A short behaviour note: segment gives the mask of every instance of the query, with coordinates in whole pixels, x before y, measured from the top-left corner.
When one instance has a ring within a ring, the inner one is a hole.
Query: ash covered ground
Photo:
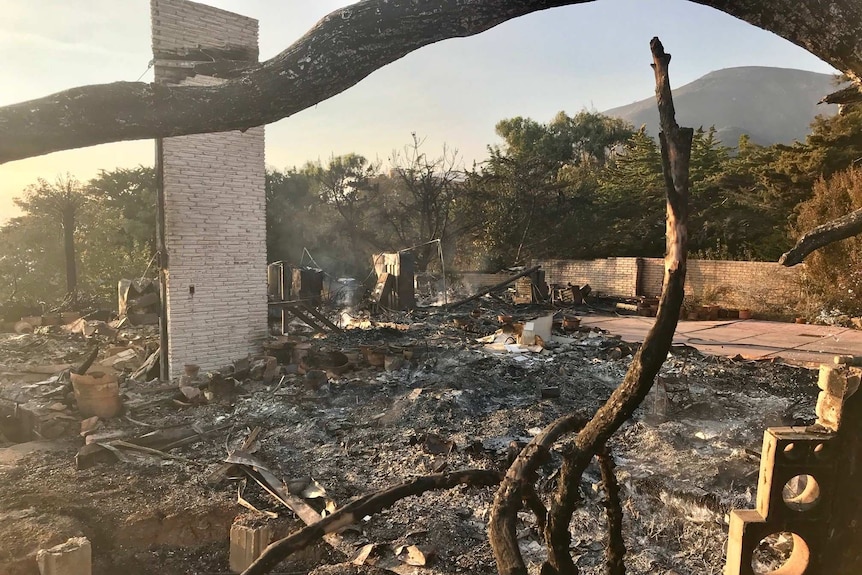
[[[253,507],[279,515],[270,520],[237,504],[238,481],[210,482],[210,475],[255,426],[263,428],[253,454],[288,484],[311,476],[337,505],[419,475],[469,468],[506,469],[512,442],[525,442],[558,417],[576,411],[592,414],[618,385],[631,360],[632,346],[597,332],[571,332],[566,340],[549,342],[542,353],[488,353],[475,339],[498,329],[492,318],[471,321],[467,332],[444,313],[419,313],[311,340],[312,350],[354,352],[367,343],[397,355],[407,348],[408,358],[375,368],[362,360],[324,384],[290,372],[270,383],[249,376],[227,394],[199,404],[186,405],[160,383],[122,382],[127,416],[102,422],[95,437],[130,438],[158,429],[195,426],[200,430],[218,428],[193,443],[169,450],[172,458],[129,452],[122,460],[76,470],[75,455],[84,440],[79,436],[58,438],[36,451],[6,441],[0,465],[0,572],[12,575],[37,573],[34,551],[83,534],[93,542],[94,574],[227,573],[228,528],[238,514],[246,521],[268,521],[280,537],[302,524],[251,481],[242,486],[242,495]],[[765,427],[810,423],[813,419],[817,374],[805,368],[704,356],[690,348],[673,349],[664,365],[652,394],[610,442],[622,490],[628,572],[636,574],[718,574],[722,571],[729,508],[753,508],[762,435]],[[458,488],[407,499],[357,525],[350,535],[357,548],[372,542],[387,550],[413,544],[428,552],[425,567],[402,566],[402,572],[496,574],[485,530],[494,489]],[[0,336],[0,397],[22,401],[52,387],[22,376],[33,365],[80,362],[93,340],[56,332]],[[598,469],[590,466],[582,483],[583,504],[572,519],[572,551],[583,574],[601,574],[604,545],[604,507]],[[522,551],[535,572],[545,555],[533,515],[520,512],[518,530]],[[278,572],[307,572],[320,565],[350,560],[322,543],[281,567]],[[555,488],[563,440],[539,475],[538,492],[545,497]],[[121,332],[117,337],[142,350],[154,333]],[[69,397],[52,400],[61,415],[80,419]],[[560,387],[560,396],[542,400],[542,388]]]

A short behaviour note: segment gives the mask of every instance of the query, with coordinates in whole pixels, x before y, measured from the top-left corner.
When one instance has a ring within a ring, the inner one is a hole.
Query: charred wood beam
[[[540,524],[544,530],[547,512],[534,490],[535,473],[539,466],[547,460],[552,445],[564,435],[581,429],[586,422],[586,418],[579,414],[572,414],[560,418],[549,425],[524,448],[509,468],[503,481],[495,496],[489,520],[488,536],[500,575],[526,575],[527,569],[519,549],[516,531],[516,518],[522,501],[526,501],[539,520]]]
[[[614,432],[630,417],[646,396],[670,349],[683,301],[687,254],[687,230],[689,183],[689,164],[693,130],[679,127],[676,123],[668,74],[669,57],[657,37],[650,42],[656,82],[656,96],[662,131],[660,135],[663,170],[666,187],[666,250],[663,289],[655,322],[635,356],[621,384],[581,431],[564,459],[558,488],[553,497],[545,533],[549,556],[542,572],[547,574],[572,575],[578,573],[569,551],[570,542],[569,523],[579,499],[578,491],[583,472],[594,455],[600,451]]]
[[[816,250],[838,241],[862,234],[862,208],[846,215],[816,227],[803,235],[792,249],[782,255],[778,263],[784,266],[791,267],[803,262],[804,258]]]
[[[268,61],[245,70],[239,77],[213,87],[172,87],[132,82],[121,82],[76,88],[31,101],[0,107],[0,163],[63,150],[111,142],[243,129],[280,120],[344,91],[378,69],[423,46],[449,38],[472,36],[518,16],[558,6],[586,3],[593,0],[431,0],[419,3],[412,0],[365,0],[330,13],[290,47]],[[862,4],[856,0],[836,0],[801,3],[795,0],[695,0],[781,36],[806,49],[862,84]]]
[[[622,532],[623,513],[619,494],[620,490],[615,471],[615,464],[609,448],[605,446],[597,455],[604,490],[606,495],[605,505],[608,534],[605,567],[605,575],[625,575],[625,565],[624,561],[626,550]]]
[[[330,534],[360,521],[363,517],[374,514],[389,507],[401,499],[411,496],[420,495],[428,490],[447,489],[460,485],[476,487],[485,487],[499,484],[502,478],[500,472],[489,470],[471,469],[451,473],[426,476],[365,496],[349,504],[330,515],[284,538],[269,545],[258,559],[244,571],[241,575],[263,575],[273,570],[279,563],[292,554],[312,544],[325,535]]]

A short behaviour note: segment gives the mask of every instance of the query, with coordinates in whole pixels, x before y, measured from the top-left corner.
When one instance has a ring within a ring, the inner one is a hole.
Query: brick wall
[[[636,295],[638,272],[637,258],[609,258],[596,260],[552,260],[534,261],[531,265],[541,265],[546,274],[546,280],[548,284],[556,283],[564,286],[568,283],[581,286],[588,283],[591,287],[594,294],[622,296],[630,297]]]
[[[802,271],[801,267],[787,268],[771,262],[728,261],[718,260],[688,260],[686,287],[686,295],[701,299],[705,297],[729,307],[747,307],[755,309],[784,305],[797,299],[800,295],[799,281]],[[548,283],[584,285],[588,283],[602,295],[629,297],[635,295],[660,296],[664,270],[663,258],[611,258],[601,260],[549,260],[532,262],[543,265]]]
[[[723,303],[733,307],[748,307],[754,309],[786,305],[797,300],[800,294],[799,280],[803,267],[788,268],[772,262],[721,261],[711,260],[694,260],[689,264],[687,272],[686,292],[696,297],[711,295],[716,298],[718,303]]]
[[[263,127],[250,130],[169,138],[163,141],[162,169],[165,200],[165,231],[167,254],[168,359],[172,378],[179,375],[185,363],[199,364],[203,370],[215,369],[259,350],[267,331],[265,212],[264,132]],[[156,81],[166,83],[179,64],[164,59],[164,55],[174,52],[181,56],[185,51],[239,47],[257,60],[257,22],[252,19],[184,0],[152,0],[153,48],[158,57],[155,69]],[[222,80],[199,75],[184,79],[187,85],[214,85]]]

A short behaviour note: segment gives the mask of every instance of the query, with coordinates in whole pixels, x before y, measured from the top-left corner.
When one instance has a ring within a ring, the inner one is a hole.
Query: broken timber
[[[490,293],[501,289],[507,286],[522,277],[532,274],[542,267],[538,265],[524,270],[519,273],[508,278],[490,287],[486,288],[475,294],[466,298],[449,304],[445,306],[448,309],[456,307],[470,302]]]
[[[300,301],[293,302],[270,302],[269,305],[281,308],[283,313],[283,327],[288,318],[288,314],[292,315],[311,327],[318,333],[324,333],[328,330],[338,333],[344,331],[315,309],[304,302]]]

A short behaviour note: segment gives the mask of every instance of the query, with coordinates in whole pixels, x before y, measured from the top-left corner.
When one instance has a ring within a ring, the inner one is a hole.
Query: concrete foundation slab
[[[731,357],[739,356],[755,360],[780,359],[788,362],[813,366],[822,363],[831,363],[834,355],[862,355],[862,331],[848,328],[751,320],[719,320],[715,321],[680,321],[673,341],[674,345],[688,345],[710,354]],[[581,326],[601,328],[629,342],[642,342],[654,322],[654,318],[631,316],[611,316],[587,315],[582,317]]]

